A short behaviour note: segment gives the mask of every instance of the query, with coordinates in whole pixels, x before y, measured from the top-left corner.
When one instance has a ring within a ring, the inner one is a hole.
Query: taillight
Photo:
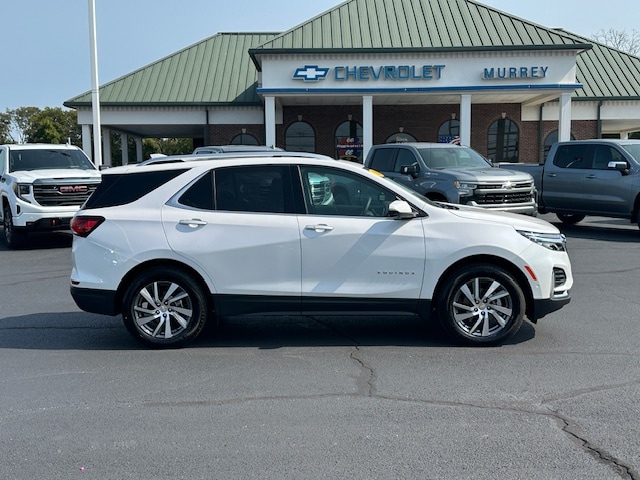
[[[105,220],[104,217],[96,216],[74,216],[71,221],[70,226],[73,233],[81,237],[86,237],[93,231]]]

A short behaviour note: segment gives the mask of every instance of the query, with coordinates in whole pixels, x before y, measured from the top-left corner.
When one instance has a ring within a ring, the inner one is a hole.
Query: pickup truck
[[[477,152],[470,148],[451,144],[435,143],[409,142],[410,143],[373,145],[364,162],[365,167],[380,172],[396,181],[411,188],[428,199],[439,202],[461,204],[494,210],[525,214],[533,216],[537,214],[536,192],[533,178],[526,172],[505,170],[494,166]]]
[[[0,220],[2,220],[4,241],[9,248],[16,248],[20,246],[26,234],[32,231],[47,231],[69,229],[71,219],[75,213],[101,182],[101,174],[82,150],[75,146],[62,144],[10,144],[0,146]]]
[[[533,176],[538,193],[539,213],[555,213],[559,220],[566,224],[575,224],[589,215],[628,219],[640,226],[640,140],[598,139],[594,140],[575,140],[553,144],[543,164],[525,164],[501,163],[500,167],[527,172]]]

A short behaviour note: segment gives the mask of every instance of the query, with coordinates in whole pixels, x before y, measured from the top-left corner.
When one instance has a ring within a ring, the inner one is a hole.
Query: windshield
[[[640,144],[622,144],[621,146],[629,153],[640,163]]]
[[[473,149],[464,147],[451,146],[442,148],[419,148],[418,150],[427,166],[431,169],[474,168],[486,168],[491,166],[488,161]]]
[[[68,149],[28,149],[23,150],[13,150],[10,152],[9,167],[9,172],[22,171],[26,171],[46,169],[72,169],[95,170],[94,166],[82,152],[78,150]]]

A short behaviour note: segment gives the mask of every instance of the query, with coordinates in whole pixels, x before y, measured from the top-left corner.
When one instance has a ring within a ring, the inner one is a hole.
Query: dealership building
[[[114,136],[119,134],[123,164],[142,161],[142,138],[192,138],[194,145],[250,144],[275,146],[294,151],[310,151],[360,162],[373,144],[410,141],[457,142],[472,147],[493,161],[539,162],[555,140],[609,137],[625,138],[632,132],[640,131],[640,59],[558,28],[548,28],[470,0],[349,0],[283,33],[219,33],[99,87],[104,164],[112,164]],[[92,152],[92,95],[90,91],[65,102],[66,106],[77,110],[85,152]],[[129,158],[127,144],[136,143],[136,158]]]

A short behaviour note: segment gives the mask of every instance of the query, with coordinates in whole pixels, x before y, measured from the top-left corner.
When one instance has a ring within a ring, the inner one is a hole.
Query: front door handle
[[[306,231],[307,230],[313,230],[317,232],[333,231],[334,227],[324,224],[317,224],[315,225],[309,225],[305,226]]]
[[[199,219],[183,219],[178,222],[181,225],[186,225],[190,227],[195,229],[199,226],[202,226],[207,224],[207,222]]]

